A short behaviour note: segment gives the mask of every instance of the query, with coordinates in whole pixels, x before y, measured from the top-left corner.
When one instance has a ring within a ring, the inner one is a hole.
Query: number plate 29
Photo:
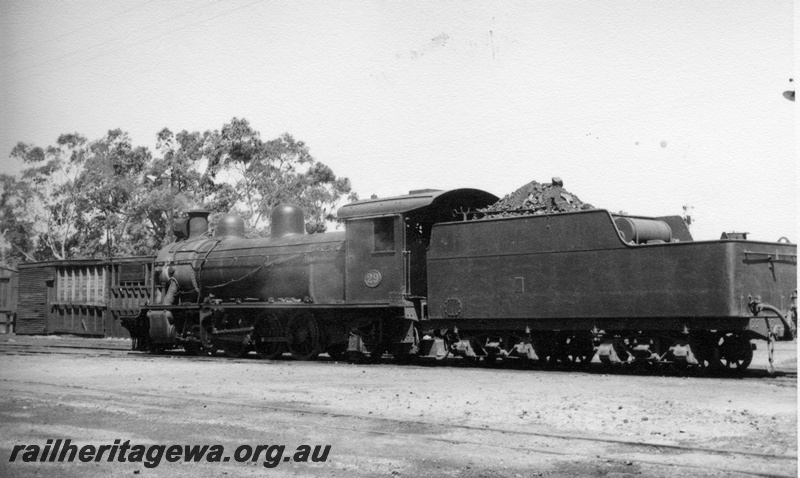
[[[371,270],[366,273],[364,277],[364,281],[367,286],[372,288],[376,287],[381,283],[382,277],[379,271],[375,270]]]

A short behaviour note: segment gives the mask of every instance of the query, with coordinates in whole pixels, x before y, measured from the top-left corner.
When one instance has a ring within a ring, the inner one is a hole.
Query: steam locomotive
[[[253,351],[261,358],[272,359],[288,353],[296,360],[310,360],[325,352],[336,359],[369,360],[389,353],[399,360],[461,356],[471,360],[509,359],[538,363],[589,363],[596,355],[604,363],[669,363],[681,366],[745,369],[752,359],[755,339],[770,341],[795,335],[797,246],[787,242],[755,242],[735,234],[712,241],[694,241],[681,216],[645,217],[614,214],[602,209],[537,215],[483,216],[477,212],[498,200],[495,195],[476,189],[410,191],[408,195],[354,202],[338,209],[345,230],[306,235],[302,208],[286,203],[272,211],[270,238],[245,238],[243,220],[235,215],[222,216],[212,235],[208,230],[208,211],[193,211],[176,228],[177,241],[163,248],[155,258],[152,302],[124,321],[137,349],[156,351],[181,346],[190,354],[222,352],[234,358]]]

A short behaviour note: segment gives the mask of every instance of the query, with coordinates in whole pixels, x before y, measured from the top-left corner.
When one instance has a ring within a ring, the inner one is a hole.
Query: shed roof
[[[42,267],[60,267],[83,266],[98,266],[112,264],[118,264],[132,262],[152,262],[156,256],[130,256],[124,257],[102,258],[72,259],[56,260],[29,262],[18,263],[18,269],[32,269]]]
[[[339,219],[347,219],[405,213],[419,210],[430,207],[451,209],[459,207],[468,208],[483,208],[495,202],[499,199],[492,194],[478,189],[463,188],[448,191],[434,190],[413,191],[412,194],[387,198],[368,199],[351,203],[340,208],[337,213]]]

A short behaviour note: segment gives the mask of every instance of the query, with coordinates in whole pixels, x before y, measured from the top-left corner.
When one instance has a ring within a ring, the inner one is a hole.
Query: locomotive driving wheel
[[[220,347],[225,355],[230,358],[240,358],[247,354],[248,350],[248,346],[245,341],[232,340],[228,341],[221,341]]]
[[[215,338],[212,341],[212,345],[221,350],[228,358],[241,358],[249,352],[250,346],[251,335],[228,334],[226,331],[246,327],[250,325],[245,316],[238,313],[221,312],[214,315],[213,325],[217,330]]]
[[[187,332],[187,336],[182,345],[187,355],[198,356],[213,356],[216,351],[216,349],[206,337],[210,334],[208,331],[201,329],[200,324],[189,327],[191,328]]]
[[[285,351],[285,337],[284,327],[278,317],[274,314],[270,314],[262,318],[256,323],[253,343],[256,354],[261,359],[275,359],[281,356]]]
[[[300,313],[290,318],[287,325],[287,334],[289,338],[288,349],[294,359],[299,360],[309,360],[315,358],[322,352],[323,344],[321,329],[316,319],[310,313]]]
[[[212,356],[216,350],[211,346],[207,346],[199,342],[187,342],[182,345],[187,355],[196,356]]]

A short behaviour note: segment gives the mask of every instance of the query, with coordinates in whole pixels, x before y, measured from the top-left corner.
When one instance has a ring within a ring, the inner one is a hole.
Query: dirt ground
[[[453,360],[450,365],[353,365],[325,359],[316,362],[260,361],[256,359],[190,358],[178,354],[157,356],[121,351],[52,349],[53,354],[18,348],[6,337],[0,341],[0,476],[387,476],[502,476],[797,476],[797,343],[779,343],[776,348],[776,377],[766,376],[765,346],[757,351],[750,372],[742,377],[675,376],[626,372],[606,374],[597,366],[584,371],[466,367]],[[223,445],[227,457],[240,445],[286,445],[285,459],[300,445],[331,445],[326,462],[281,461],[273,468],[264,467],[265,459],[245,462],[162,462],[156,467],[145,467],[143,462],[29,463],[9,460],[15,445],[44,445],[48,439],[70,439],[74,444],[112,445],[116,439],[133,444]],[[106,348],[125,348],[125,341],[119,341]],[[59,339],[40,339],[38,343],[57,344]]]

